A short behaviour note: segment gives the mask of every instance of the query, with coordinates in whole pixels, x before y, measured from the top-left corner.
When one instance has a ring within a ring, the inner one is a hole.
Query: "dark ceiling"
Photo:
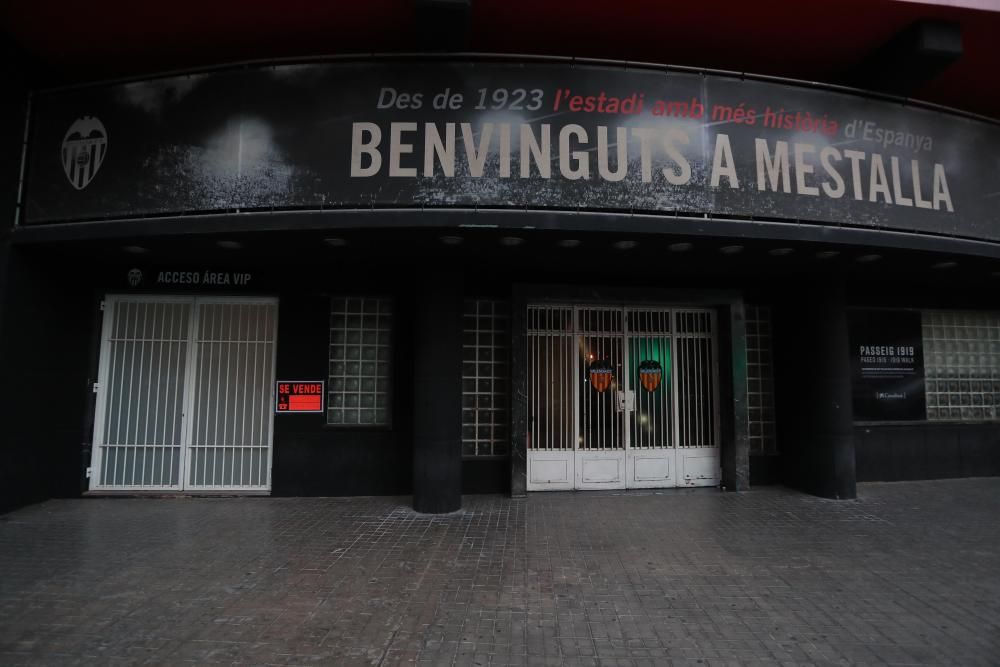
[[[707,67],[834,83],[850,83],[859,64],[918,19],[950,21],[961,29],[962,55],[940,73],[916,86],[911,97],[1000,118],[1000,88],[997,84],[1000,3],[990,0],[938,3],[891,0],[842,0],[825,3],[778,0],[766,2],[672,2],[668,0],[471,0],[368,0],[358,1],[274,0],[68,3],[51,0],[8,0],[0,10],[0,28],[32,69],[35,82],[42,85],[126,77],[247,60],[357,53],[426,51],[440,48],[440,34],[430,35],[426,19],[427,7],[459,3],[470,7],[463,45],[473,52],[591,57]],[[961,4],[996,7],[992,10],[962,8]]]
[[[904,277],[907,284],[945,292],[950,303],[957,306],[965,299],[982,299],[996,294],[1000,279],[997,262],[992,258],[899,249],[762,239],[595,232],[580,236],[565,231],[457,229],[449,228],[394,229],[392,234],[369,230],[261,232],[238,234],[186,234],[99,239],[22,246],[23,251],[37,253],[41,262],[57,257],[64,266],[86,265],[121,280],[130,266],[169,267],[228,266],[264,272],[290,271],[308,286],[310,273],[333,265],[345,275],[365,275],[372,256],[378,256],[382,268],[378,279],[413,275],[437,263],[465,263],[467,274],[486,281],[526,270],[553,283],[592,275],[596,267],[622,263],[631,268],[619,274],[613,271],[603,277],[610,284],[667,279],[674,287],[718,285],[834,274],[866,286],[860,293],[879,293]]]

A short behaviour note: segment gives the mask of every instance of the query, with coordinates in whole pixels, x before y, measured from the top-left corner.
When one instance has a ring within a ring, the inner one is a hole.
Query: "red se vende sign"
[[[277,381],[276,402],[276,413],[320,413],[324,411],[324,381],[285,381]]]

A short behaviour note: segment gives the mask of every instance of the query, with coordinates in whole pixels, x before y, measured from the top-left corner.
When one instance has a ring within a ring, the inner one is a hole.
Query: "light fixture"
[[[786,256],[791,254],[795,252],[795,249],[790,247],[780,247],[778,248],[774,248],[768,251],[769,255],[778,257],[779,256]]]
[[[958,263],[955,261],[945,261],[936,263],[931,266],[932,269],[941,270],[951,269],[957,267]]]
[[[672,243],[668,247],[671,252],[685,252],[689,251],[693,249],[693,243],[687,242]]]
[[[520,245],[524,242],[524,239],[520,237],[509,236],[505,236],[500,239],[501,245],[508,247],[514,247]]]
[[[621,240],[615,242],[612,244],[615,249],[622,250],[629,250],[634,248],[639,244],[633,240]]]
[[[343,247],[349,244],[346,239],[342,238],[333,237],[324,239],[324,242],[328,245],[332,247]]]
[[[832,250],[828,250],[824,251],[820,251],[816,253],[816,258],[823,260],[830,259],[837,257],[840,253],[840,251]]]
[[[235,250],[244,248],[242,242],[231,240],[220,240],[215,243],[220,248],[231,250]]]
[[[719,252],[723,254],[730,255],[734,255],[740,253],[744,250],[744,246],[740,245],[727,245],[719,248]]]
[[[462,243],[464,239],[461,236],[448,235],[440,237],[440,241],[446,245],[454,246],[458,245]]]
[[[557,241],[557,246],[564,248],[575,248],[581,245],[581,241],[578,239],[564,239]]]
[[[130,245],[126,246],[123,246],[122,249],[124,252],[132,254],[144,254],[148,252],[148,248],[142,246],[134,245]]]
[[[871,263],[879,260],[883,257],[878,254],[867,254],[856,257],[856,262],[861,263]]]

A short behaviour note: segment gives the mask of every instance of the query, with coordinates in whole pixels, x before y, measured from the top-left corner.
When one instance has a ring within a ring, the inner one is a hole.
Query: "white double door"
[[[529,383],[528,490],[653,488],[718,485],[720,478],[718,394],[718,371],[714,312],[707,309],[635,308],[606,308],[559,306],[530,306],[528,316],[528,375]]]
[[[273,398],[278,299],[124,295],[105,299],[91,467],[88,471],[91,490],[126,491],[232,491],[261,492],[270,490],[273,420]]]

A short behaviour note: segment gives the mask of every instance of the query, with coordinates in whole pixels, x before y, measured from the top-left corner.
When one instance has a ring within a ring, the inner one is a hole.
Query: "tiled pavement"
[[[274,499],[262,498],[57,500],[0,516],[0,664],[228,664],[391,665],[405,663],[442,665],[879,664],[1000,665],[1000,478],[862,485],[858,501],[828,501],[774,487],[738,494],[699,490],[611,494],[536,494],[523,501],[494,496],[467,496],[462,513],[436,517],[414,514],[405,498]]]

